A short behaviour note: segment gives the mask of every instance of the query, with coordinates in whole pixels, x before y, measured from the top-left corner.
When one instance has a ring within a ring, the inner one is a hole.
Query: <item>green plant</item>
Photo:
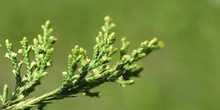
[[[35,87],[41,84],[41,78],[47,75],[46,69],[52,65],[52,61],[51,57],[54,50],[53,45],[57,40],[55,37],[51,36],[53,30],[50,26],[49,20],[42,26],[43,34],[38,36],[37,38],[33,39],[33,44],[29,44],[28,40],[25,36],[20,43],[22,47],[16,53],[13,49],[13,45],[7,39],[5,43],[7,52],[6,51],[5,57],[9,59],[12,63],[13,67],[13,73],[15,77],[16,82],[15,89],[14,93],[8,98],[8,86],[4,85],[3,89],[3,93],[0,95],[0,99],[2,103],[1,109],[7,109],[13,110],[22,109],[27,110],[35,106],[40,110],[44,108],[48,103],[56,99],[61,99],[74,96],[79,93],[82,93],[89,96],[99,96],[99,92],[90,92],[90,90],[106,82],[113,82],[117,83],[123,87],[134,83],[134,80],[130,79],[132,77],[137,77],[143,68],[133,63],[147,56],[149,53],[162,47],[162,43],[155,38],[150,41],[145,41],[141,43],[139,47],[131,52],[132,53],[128,55],[127,50],[130,42],[125,39],[127,38],[122,38],[122,46],[119,51],[120,51],[120,58],[114,66],[110,66],[109,63],[111,60],[113,55],[117,50],[113,45],[115,42],[115,33],[111,31],[115,24],[111,22],[110,16],[106,16],[104,20],[105,21],[104,25],[96,38],[96,44],[93,49],[93,55],[90,60],[86,55],[86,51],[82,47],[76,46],[71,50],[71,53],[68,57],[68,66],[66,71],[62,72],[63,81],[61,85],[55,89],[49,92],[42,95],[30,98],[26,98],[30,93],[35,91]],[[21,74],[21,67],[25,65],[26,72]],[[31,50],[34,54],[34,59],[30,59],[30,54]],[[16,57],[21,54],[22,58],[20,60]]]

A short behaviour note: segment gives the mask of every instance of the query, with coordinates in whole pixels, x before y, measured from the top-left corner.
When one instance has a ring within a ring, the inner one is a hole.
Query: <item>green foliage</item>
[[[143,68],[134,63],[150,54],[149,53],[162,47],[163,43],[159,41],[155,38],[150,41],[145,41],[141,43],[139,47],[131,52],[131,54],[127,53],[127,50],[130,43],[125,39],[127,38],[122,38],[122,47],[119,49],[120,53],[120,58],[113,67],[108,64],[112,60],[112,55],[118,51],[113,45],[116,41],[115,37],[115,33],[111,31],[115,26],[115,24],[111,22],[111,18],[108,16],[103,20],[105,21],[104,25],[96,38],[96,44],[93,49],[93,55],[91,59],[88,58],[86,54],[86,50],[81,47],[77,45],[71,50],[71,53],[68,57],[68,66],[66,71],[62,72],[62,76],[63,80],[61,85],[55,89],[49,92],[42,95],[30,98],[26,98],[30,93],[35,91],[35,87],[41,84],[41,79],[47,74],[46,69],[52,65],[52,55],[54,50],[53,45],[57,40],[55,37],[51,36],[53,30],[50,26],[50,22],[48,21],[42,26],[43,34],[38,36],[37,38],[33,39],[33,44],[29,44],[28,40],[25,36],[20,43],[22,48],[17,51],[19,52],[14,52],[12,43],[7,39],[5,43],[7,51],[5,57],[9,59],[12,63],[13,67],[12,71],[15,77],[16,83],[15,90],[13,94],[8,98],[8,87],[6,84],[3,89],[3,92],[0,96],[1,101],[3,106],[2,105],[1,109],[8,109],[12,110],[23,109],[27,110],[35,106],[40,110],[44,108],[48,103],[54,100],[72,97],[79,93],[93,97],[93,96],[98,97],[100,92],[90,92],[90,90],[106,82],[113,82],[117,83],[123,87],[133,84],[135,82],[130,77],[137,77]],[[25,66],[27,72],[21,74],[21,66]],[[30,52],[34,52],[34,59],[30,59]],[[23,56],[19,61],[18,55]]]

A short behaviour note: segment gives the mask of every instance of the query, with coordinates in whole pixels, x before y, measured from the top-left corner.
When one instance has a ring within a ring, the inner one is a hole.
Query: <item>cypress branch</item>
[[[163,43],[155,38],[149,41],[143,41],[137,49],[135,49],[130,53],[127,51],[130,44],[125,37],[121,39],[122,43],[122,47],[119,49],[120,57],[113,67],[109,65],[113,55],[119,50],[113,45],[116,41],[115,34],[112,30],[115,26],[110,17],[108,16],[104,18],[104,24],[101,28],[101,30],[96,38],[96,44],[93,48],[93,55],[91,59],[86,55],[86,50],[81,47],[77,45],[72,49],[68,57],[67,67],[66,71],[62,72],[62,76],[63,80],[59,87],[58,87],[53,90],[38,96],[27,98],[30,93],[35,91],[35,87],[41,85],[41,80],[44,76],[48,74],[46,69],[52,66],[52,55],[54,50],[53,45],[57,42],[57,38],[51,35],[54,30],[50,27],[50,23],[48,20],[42,27],[43,33],[36,38],[34,38],[32,44],[29,43],[28,38],[25,37],[20,41],[21,47],[17,52],[13,49],[13,46],[7,38],[5,44],[7,52],[6,51],[5,57],[11,61],[13,68],[12,72],[15,76],[16,84],[14,93],[10,96],[8,96],[8,86],[6,85],[4,86],[2,94],[0,94],[0,99],[2,103],[2,107],[0,107],[3,110],[28,110],[33,107],[36,106],[38,110],[42,110],[46,105],[54,100],[62,99],[75,96],[76,94],[81,93],[88,96],[94,97],[99,97],[99,92],[90,92],[90,90],[107,82],[114,82],[118,84],[123,87],[130,85],[135,83],[132,77],[138,77],[143,68],[134,63],[150,54],[152,52],[163,47]],[[23,76],[21,73],[21,68],[23,65],[27,69]],[[31,50],[34,54],[34,60],[30,59],[30,54]],[[18,60],[17,55],[21,55],[22,59]]]

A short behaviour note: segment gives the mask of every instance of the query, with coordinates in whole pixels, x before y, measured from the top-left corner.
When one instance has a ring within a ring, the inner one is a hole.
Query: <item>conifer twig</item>
[[[0,108],[4,110],[28,110],[33,107],[36,106],[38,110],[42,110],[47,104],[55,100],[72,97],[79,93],[83,93],[85,95],[93,97],[99,97],[99,92],[91,92],[90,90],[106,82],[114,82],[124,87],[128,85],[134,84],[134,80],[131,79],[131,77],[138,77],[143,68],[134,63],[145,57],[152,52],[162,47],[163,43],[155,38],[149,41],[142,42],[138,48],[133,50],[131,53],[128,53],[128,48],[131,43],[125,39],[127,38],[122,38],[122,47],[119,49],[120,53],[120,57],[114,66],[110,66],[109,63],[112,59],[112,55],[116,53],[118,49],[113,46],[116,40],[115,33],[111,30],[116,26],[112,22],[110,17],[108,16],[104,18],[104,24],[101,29],[101,30],[96,38],[96,44],[93,48],[93,55],[91,59],[86,55],[86,50],[81,47],[77,45],[72,49],[68,57],[67,67],[66,71],[62,72],[62,76],[63,80],[61,85],[55,89],[39,96],[37,96],[30,98],[26,98],[30,93],[35,91],[35,87],[41,84],[41,78],[48,74],[46,70],[48,67],[52,66],[52,55],[54,50],[53,45],[57,40],[54,36],[51,36],[53,30],[50,26],[50,22],[48,21],[42,26],[43,34],[38,36],[37,38],[33,39],[33,44],[29,44],[28,38],[24,37],[21,42],[21,47],[18,51],[14,51],[12,43],[7,39],[5,43],[7,52],[6,51],[5,57],[9,59],[12,63],[13,69],[12,71],[15,77],[16,83],[15,90],[13,94],[9,97],[8,92],[8,87],[6,84],[3,89],[3,93],[0,95],[0,99],[3,106]],[[21,68],[23,65],[26,69],[26,73],[21,73]],[[30,54],[31,50],[34,54],[34,59],[30,59]],[[22,58],[18,59],[18,55],[22,56]]]

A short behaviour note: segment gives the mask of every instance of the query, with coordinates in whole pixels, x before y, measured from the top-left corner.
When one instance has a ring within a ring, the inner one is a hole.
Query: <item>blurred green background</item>
[[[137,63],[145,68],[140,78],[134,78],[137,84],[123,88],[116,84],[108,83],[95,89],[94,91],[101,91],[102,98],[92,98],[83,96],[80,94],[75,98],[56,101],[48,106],[46,110],[127,110],[220,110],[220,70],[219,66],[220,62],[220,1],[218,0],[61,0],[0,0],[0,44],[4,44],[5,39],[9,39],[13,43],[16,49],[20,48],[19,43],[23,36],[27,36],[30,40],[42,32],[40,27],[46,20],[50,20],[54,29],[54,36],[58,37],[58,41],[55,45],[54,62],[54,66],[48,70],[49,74],[42,80],[43,84],[36,89],[39,93],[31,94],[31,96],[38,95],[56,88],[61,82],[61,72],[66,69],[67,56],[73,46],[80,45],[86,49],[91,57],[92,48],[95,43],[95,38],[103,22],[103,16],[110,15],[117,26],[114,30],[117,34],[117,41],[116,46],[120,46],[120,41],[121,37],[126,36],[131,42],[131,49],[135,49],[141,41],[150,39],[156,37],[165,42],[165,48],[153,53]],[[9,61],[4,58],[5,48],[0,49],[0,66],[1,70],[0,79],[0,91],[5,83],[9,84],[11,92],[14,86],[14,80],[11,71],[12,67]]]

